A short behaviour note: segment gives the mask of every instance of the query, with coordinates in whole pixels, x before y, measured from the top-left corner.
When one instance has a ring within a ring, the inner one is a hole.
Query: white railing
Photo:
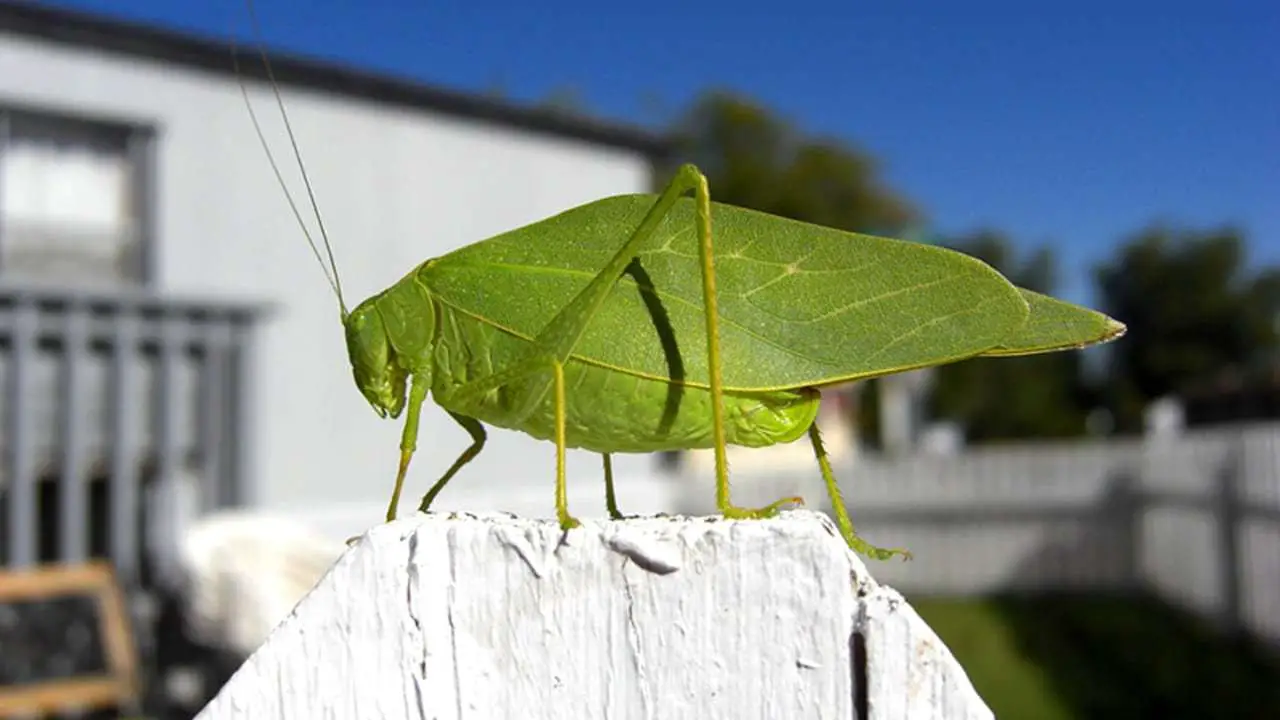
[[[1280,423],[1259,423],[1191,431],[1171,438],[1024,444],[975,449],[953,456],[917,456],[894,459],[864,457],[836,468],[849,510],[860,533],[877,544],[908,547],[916,555],[912,562],[874,565],[877,578],[911,595],[973,595],[997,592],[1095,588],[1152,590],[1167,600],[1216,620],[1227,630],[1245,629],[1273,642],[1280,642],[1280,429]],[[740,483],[754,487],[796,487],[796,470],[765,479],[738,465]],[[825,507],[819,490],[806,489],[811,508]],[[704,512],[704,508],[684,508],[682,512]]]
[[[25,567],[40,563],[80,562],[92,557],[110,559],[122,583],[132,585],[159,560],[146,549],[177,547],[177,529],[171,525],[174,499],[193,495],[199,512],[236,504],[244,490],[246,436],[241,431],[250,374],[249,353],[259,309],[251,305],[183,301],[129,292],[89,292],[0,284],[0,566]]]

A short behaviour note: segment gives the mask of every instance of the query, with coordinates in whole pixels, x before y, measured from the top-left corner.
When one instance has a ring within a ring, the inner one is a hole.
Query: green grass
[[[1280,664],[1275,656],[1249,640],[1223,638],[1200,620],[1149,598],[1090,595],[1057,595],[977,599],[911,598],[912,604],[951,649],[986,702],[999,718],[1061,720],[1073,718],[1280,718]]]
[[[1046,669],[1020,651],[1016,634],[998,608],[989,602],[931,599],[913,601],[913,605],[926,622],[930,624],[961,663],[977,691],[986,701],[998,718],[1041,718],[1045,720],[1069,720],[1074,717],[1069,704],[1055,689]]]

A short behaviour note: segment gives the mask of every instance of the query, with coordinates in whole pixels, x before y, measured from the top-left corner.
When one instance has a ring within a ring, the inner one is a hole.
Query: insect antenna
[[[283,177],[282,173],[270,148],[248,95],[247,87],[240,69],[237,47],[233,35],[231,46],[233,63],[244,101],[258,138],[287,201],[314,255],[339,302],[342,319],[346,318],[348,313],[332,248],[298,144],[290,122],[267,54],[263,46],[261,30],[256,14],[253,0],[245,0],[257,42],[259,53],[281,114],[323,243],[328,260],[326,264]]]

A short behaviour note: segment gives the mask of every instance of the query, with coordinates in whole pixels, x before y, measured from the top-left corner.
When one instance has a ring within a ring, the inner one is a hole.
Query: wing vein
[[[933,286],[959,278],[952,276],[905,288],[899,288],[874,297],[856,301],[818,318],[799,321],[782,318],[751,302],[752,307],[785,324],[804,325],[822,321],[869,303],[883,301],[915,289]],[[810,362],[832,365],[836,360],[803,352],[762,335],[758,332],[730,318],[724,317],[723,323],[748,337],[784,354]],[[973,312],[997,298],[987,298],[974,306],[922,323],[912,330],[899,336],[863,359],[863,363],[867,363],[903,341],[928,327],[958,316]],[[595,277],[591,272],[571,268],[531,266],[485,261],[469,263],[474,266],[586,277]],[[699,304],[683,297],[650,287],[655,292],[667,299],[698,311],[703,310]],[[524,336],[512,328],[479,316],[453,304],[448,303],[459,311],[519,336]]]
[[[974,313],[997,298],[989,297],[970,307],[940,316],[919,324],[911,330],[896,337],[876,351],[863,359],[863,363],[869,363],[877,357],[911,337],[916,335],[926,328],[962,315]]]

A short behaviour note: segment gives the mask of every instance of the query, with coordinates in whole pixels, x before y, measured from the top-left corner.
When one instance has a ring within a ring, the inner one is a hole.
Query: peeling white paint
[[[331,717],[369,719],[556,718],[855,718],[854,632],[866,637],[869,718],[986,718],[991,716],[946,648],[895,591],[877,585],[822,514],[796,510],[767,521],[661,517],[599,522],[565,533],[553,522],[494,515],[422,516],[376,527],[351,548],[198,717],[205,720]]]
[[[651,572],[664,575],[679,570],[683,564],[682,544],[676,539],[670,537],[656,536],[648,529],[624,527],[605,533],[605,541],[609,548],[633,561],[639,566]]]

